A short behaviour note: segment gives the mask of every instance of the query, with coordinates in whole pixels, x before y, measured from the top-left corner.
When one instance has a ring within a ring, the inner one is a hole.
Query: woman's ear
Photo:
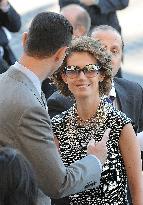
[[[63,72],[61,76],[63,80],[67,85],[67,77]]]
[[[100,82],[102,82],[104,80],[105,76],[105,75],[100,74],[99,81]]]

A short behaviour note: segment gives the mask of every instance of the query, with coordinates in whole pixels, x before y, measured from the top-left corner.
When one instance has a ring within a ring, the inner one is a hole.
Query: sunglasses
[[[83,68],[82,69],[78,66],[75,66],[73,65],[65,67],[65,72],[66,76],[72,79],[77,78],[82,71],[86,77],[91,78],[97,75],[99,70],[100,70],[100,66],[97,64],[90,64],[88,65],[87,65]]]

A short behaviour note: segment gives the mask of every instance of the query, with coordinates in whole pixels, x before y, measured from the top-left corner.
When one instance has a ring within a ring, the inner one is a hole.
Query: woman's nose
[[[81,70],[79,73],[79,78],[86,78],[86,77],[85,73]]]

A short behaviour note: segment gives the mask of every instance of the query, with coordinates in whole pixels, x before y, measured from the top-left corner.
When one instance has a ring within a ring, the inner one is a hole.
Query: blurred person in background
[[[132,82],[127,80],[123,78],[115,78],[116,74],[121,66],[122,60],[121,62],[124,49],[124,43],[122,38],[119,32],[115,29],[110,26],[106,25],[102,25],[97,27],[96,27],[92,30],[91,37],[97,40],[100,40],[103,45],[104,45],[108,52],[111,56],[112,62],[112,73],[113,77],[112,88],[110,95],[114,97],[113,104],[114,106],[123,112],[129,117],[130,117],[135,125],[136,132],[138,133],[142,131],[143,131],[143,88],[137,83]]]
[[[66,6],[70,4],[78,4],[82,6],[87,9],[91,18],[91,28],[101,25],[109,25],[116,29],[120,34],[121,32],[121,25],[120,27],[119,22],[116,11],[121,10],[127,8],[128,4],[129,4],[129,0],[59,0],[59,5],[61,10],[64,6]]]
[[[88,13],[84,8],[79,5],[75,4],[69,4],[69,5],[62,8],[61,10],[61,14],[70,22],[73,27],[73,36],[76,37],[82,36],[84,35],[88,35],[91,25],[91,19]]]
[[[11,36],[10,32],[17,32],[20,30],[21,24],[21,19],[19,15],[9,2],[6,0],[0,0],[0,73],[4,72],[5,71],[9,68],[9,66],[15,63],[16,59],[14,54],[11,49],[9,45],[9,42],[11,38]]]
[[[31,165],[27,159],[17,150],[9,147],[1,147],[0,150],[0,204],[3,205],[42,205],[41,203],[37,201],[38,195],[38,188],[34,171]]]
[[[142,145],[143,139],[142,141],[143,131],[143,88],[137,83],[132,82],[127,80],[123,78],[117,78],[115,77],[118,70],[121,66],[122,61],[121,61],[124,50],[124,43],[122,38],[120,34],[113,28],[109,26],[105,25],[102,26],[96,27],[95,27],[92,32],[91,36],[96,39],[100,40],[105,46],[107,50],[112,57],[112,61],[113,77],[112,89],[110,93],[110,94],[113,100],[114,98],[113,104],[115,107],[124,112],[127,116],[131,118],[134,123],[136,132],[139,139],[141,150],[142,166],[142,170],[143,168],[143,152]]]
[[[76,4],[71,4],[61,9],[61,14],[70,22],[73,27],[73,36],[80,36],[87,35],[89,32],[91,24],[91,20],[89,15],[87,11],[82,7]],[[49,78],[48,78],[44,80],[42,84],[42,89],[45,95],[46,99],[48,99],[57,89],[56,87]]]

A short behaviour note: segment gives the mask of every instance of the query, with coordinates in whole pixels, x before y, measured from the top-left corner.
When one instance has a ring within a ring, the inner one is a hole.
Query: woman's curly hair
[[[53,74],[52,78],[57,87],[61,92],[63,95],[68,96],[73,96],[73,95],[68,88],[68,85],[64,82],[62,78],[62,74],[65,72],[65,68],[67,65],[67,60],[73,53],[78,52],[86,52],[92,55],[97,61],[100,67],[100,73],[104,76],[104,80],[101,82],[99,82],[99,90],[100,96],[104,95],[108,95],[111,88],[112,82],[112,74],[111,59],[109,55],[107,53],[105,48],[101,44],[99,40],[96,40],[90,37],[84,36],[80,37],[79,37],[72,40],[71,44],[67,49],[65,58],[60,68]]]

